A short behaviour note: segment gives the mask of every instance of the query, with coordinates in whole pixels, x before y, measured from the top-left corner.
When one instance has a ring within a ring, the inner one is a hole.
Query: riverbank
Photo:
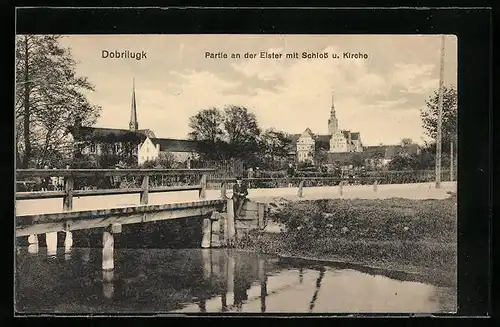
[[[252,231],[240,237],[236,245],[240,250],[251,251],[290,257],[347,263],[412,274],[417,279],[423,282],[450,287],[456,287],[457,246],[457,206],[456,195],[452,194],[446,199],[430,199],[420,200],[396,198],[386,199],[337,199],[293,202],[284,200],[278,205],[273,205],[268,220],[268,224],[282,227],[282,232],[257,231]]]

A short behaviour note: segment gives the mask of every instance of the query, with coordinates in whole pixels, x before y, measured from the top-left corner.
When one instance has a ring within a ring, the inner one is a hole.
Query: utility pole
[[[454,160],[453,141],[450,141],[450,181],[453,181],[454,169]]]
[[[438,190],[441,186],[441,163],[442,141],[442,128],[443,94],[444,70],[445,39],[443,34],[441,37],[441,49],[440,70],[440,74],[438,96],[438,118],[437,125],[436,148],[436,175],[435,186]]]

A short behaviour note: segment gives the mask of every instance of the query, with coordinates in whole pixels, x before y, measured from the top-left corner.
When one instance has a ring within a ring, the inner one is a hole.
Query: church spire
[[[334,94],[332,90],[331,99],[331,116],[335,116],[335,112],[334,99]]]
[[[337,132],[338,128],[338,120],[337,120],[335,112],[334,99],[333,90],[331,95],[332,99],[330,114],[330,118],[328,120],[328,133],[331,135],[335,134]]]
[[[138,129],[137,113],[136,108],[135,88],[135,78],[133,78],[133,90],[132,95],[131,112],[131,116],[129,125],[129,129],[132,131],[137,131]]]

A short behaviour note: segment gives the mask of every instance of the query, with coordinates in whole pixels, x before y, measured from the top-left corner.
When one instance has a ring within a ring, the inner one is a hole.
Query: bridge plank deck
[[[58,231],[68,231],[102,227],[106,227],[114,223],[121,224],[129,224],[160,220],[184,218],[209,214],[216,210],[221,210],[226,201],[224,200],[203,200],[184,203],[178,203],[155,205],[139,205],[116,208],[91,210],[74,211],[29,215],[16,216],[16,237]]]

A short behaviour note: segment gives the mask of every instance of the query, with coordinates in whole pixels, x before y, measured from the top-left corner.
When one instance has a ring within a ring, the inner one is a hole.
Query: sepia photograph
[[[15,261],[14,310],[16,315],[203,314],[256,314],[409,313],[422,314],[457,312],[457,146],[458,138],[457,37],[453,35],[177,34],[114,34],[87,35],[17,34],[15,40]]]

